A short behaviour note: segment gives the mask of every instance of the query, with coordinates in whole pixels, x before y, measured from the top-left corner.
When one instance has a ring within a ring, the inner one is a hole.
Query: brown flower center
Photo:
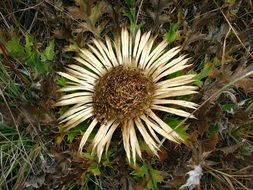
[[[155,86],[152,80],[145,75],[141,69],[137,68],[130,67],[124,66],[117,66],[108,72],[103,76],[99,80],[95,87],[93,99],[94,114],[99,121],[115,119],[119,122],[123,122],[127,120],[132,119],[139,116],[145,112],[151,105],[154,93]]]

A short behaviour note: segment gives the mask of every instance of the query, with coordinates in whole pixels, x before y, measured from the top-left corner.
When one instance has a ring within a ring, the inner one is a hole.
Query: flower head
[[[159,135],[173,141],[178,143],[182,140],[178,134],[157,115],[157,111],[165,112],[183,117],[195,117],[182,109],[174,108],[180,106],[195,109],[197,105],[188,101],[180,100],[175,97],[196,93],[197,87],[189,85],[193,80],[194,75],[185,75],[172,78],[166,77],[191,65],[187,64],[188,59],[185,55],[174,58],[180,51],[179,46],[169,50],[166,49],[167,42],[163,41],[159,45],[154,45],[155,37],[151,37],[150,32],[142,34],[139,30],[136,35],[133,36],[124,28],[121,33],[121,37],[112,41],[107,37],[104,44],[101,40],[93,39],[94,45],[89,45],[89,49],[80,49],[80,55],[75,58],[81,65],[73,64],[69,65],[65,72],[58,73],[69,80],[68,86],[61,89],[65,93],[56,105],[59,106],[71,106],[59,119],[63,126],[64,131],[68,130],[89,119],[89,117],[92,121],[81,139],[79,150],[82,150],[89,136],[95,127],[99,128],[93,142],[93,152],[97,152],[98,158],[100,162],[104,148],[107,152],[112,137],[115,130],[122,130],[123,143],[128,160],[136,161],[136,155],[141,156],[141,152],[138,139],[136,132],[138,131],[152,152],[156,155],[159,148],[160,141]]]

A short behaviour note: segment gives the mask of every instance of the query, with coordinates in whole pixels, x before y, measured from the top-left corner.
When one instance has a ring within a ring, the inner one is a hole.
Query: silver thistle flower
[[[193,80],[194,75],[189,74],[168,79],[165,77],[190,66],[187,62],[188,60],[185,55],[174,58],[181,48],[177,47],[170,50],[166,50],[167,42],[163,41],[155,47],[154,45],[155,37],[151,37],[150,32],[142,34],[139,30],[136,35],[132,36],[126,29],[122,29],[121,37],[112,42],[109,38],[105,37],[105,43],[96,39],[93,40],[94,46],[89,45],[89,49],[80,49],[80,55],[75,58],[81,65],[73,64],[69,65],[65,72],[59,72],[60,75],[66,78],[70,81],[68,86],[59,90],[65,93],[56,105],[59,106],[71,106],[59,119],[62,125],[65,132],[92,117],[92,121],[82,137],[79,148],[81,152],[89,136],[95,127],[99,127],[98,131],[93,141],[93,153],[96,152],[100,162],[104,149],[107,151],[112,137],[116,129],[120,128],[122,132],[123,142],[127,157],[129,161],[136,162],[136,155],[141,156],[141,152],[136,132],[137,129],[152,152],[156,155],[159,148],[160,140],[157,134],[177,143],[182,141],[179,135],[158,116],[153,110],[161,111],[180,116],[193,118],[194,116],[187,112],[173,107],[173,105],[196,109],[197,105],[191,102],[172,98],[175,97],[196,93],[197,87],[189,85]]]

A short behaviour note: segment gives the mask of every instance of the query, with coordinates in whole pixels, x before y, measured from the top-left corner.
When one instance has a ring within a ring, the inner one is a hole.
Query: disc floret
[[[121,65],[112,69],[99,79],[95,87],[93,98],[93,102],[94,114],[99,121],[115,119],[119,122],[122,123],[128,120],[138,117],[146,112],[151,106],[154,94],[155,86],[152,80],[147,77],[141,69],[132,67],[127,67]]]

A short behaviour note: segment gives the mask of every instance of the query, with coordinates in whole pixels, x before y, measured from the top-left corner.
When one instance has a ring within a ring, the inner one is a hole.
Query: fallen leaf
[[[158,155],[160,159],[161,162],[165,161],[168,157],[168,155],[167,151],[163,148],[161,148],[159,152],[158,150]]]
[[[219,135],[218,133],[214,133],[210,135],[207,140],[202,141],[202,146],[203,152],[209,152],[214,150],[216,146],[219,141]]]
[[[79,19],[84,20],[85,19],[85,15],[83,11],[81,11],[81,9],[79,7],[75,6],[69,6],[71,7],[67,7],[68,14],[69,14],[75,19]]]
[[[253,74],[249,76],[240,80],[237,82],[235,84],[236,87],[239,88],[243,89],[246,93],[250,93],[253,92]]]
[[[45,180],[45,174],[38,176],[35,175],[31,176],[29,180],[25,182],[25,187],[27,188],[31,187],[29,188],[33,188],[38,189],[39,188],[44,184]]]
[[[60,145],[63,140],[63,137],[65,137],[61,134],[57,134],[55,137],[55,143],[58,147]]]
[[[243,146],[244,143],[243,142],[233,145],[221,148],[217,149],[223,152],[225,156],[226,156],[233,153]]]
[[[38,124],[38,123],[46,125],[54,123],[56,121],[54,117],[49,111],[37,106],[31,104],[25,103],[27,104],[22,105],[20,109],[21,114],[20,115],[23,119],[23,121],[27,124]]]

